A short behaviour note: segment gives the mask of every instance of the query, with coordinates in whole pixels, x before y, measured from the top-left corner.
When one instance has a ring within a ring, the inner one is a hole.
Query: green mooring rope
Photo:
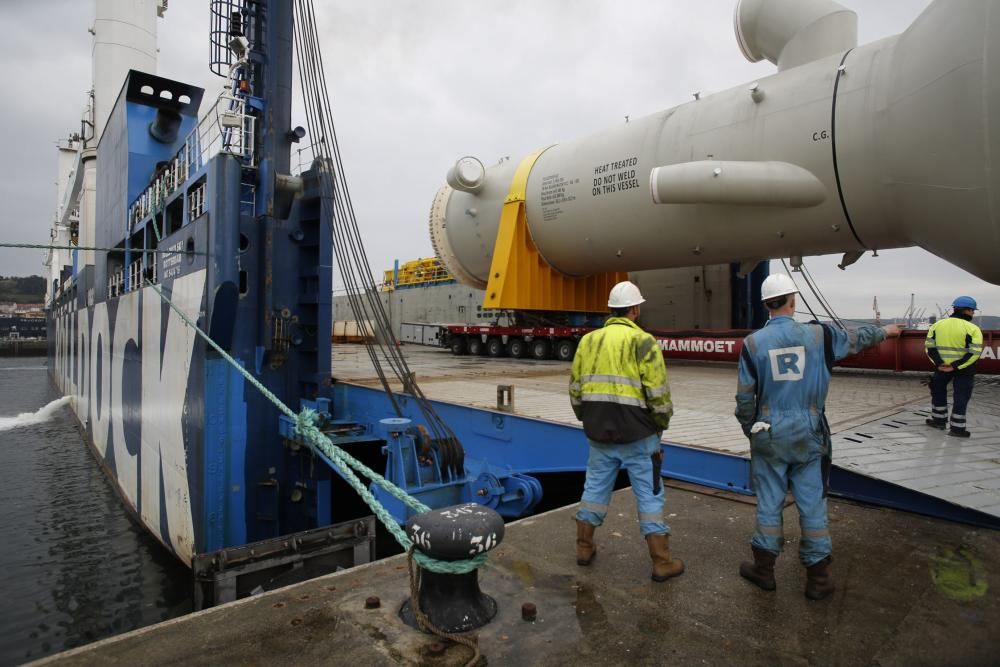
[[[358,493],[404,550],[410,551],[412,542],[392,516],[355,474],[355,470],[369,478],[416,513],[428,512],[430,508],[335,445],[330,440],[317,426],[318,415],[315,410],[304,408],[300,413],[295,413],[204,332],[153,283],[148,281],[148,285],[201,337],[283,413],[295,420],[295,432],[303,438],[307,445],[330,460],[353,489]],[[442,561],[429,557],[419,551],[415,551],[414,558],[421,567],[430,571],[448,574],[463,574],[473,571],[487,561],[487,554],[480,554],[468,560]]]

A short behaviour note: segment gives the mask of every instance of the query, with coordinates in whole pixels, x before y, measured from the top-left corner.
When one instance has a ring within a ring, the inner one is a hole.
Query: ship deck
[[[1000,518],[1000,377],[979,376],[967,417],[972,437],[962,440],[925,425],[930,400],[924,374],[836,369],[833,375],[827,402],[827,414],[833,435],[834,463],[840,468]],[[484,408],[497,408],[497,385],[512,385],[514,414],[568,424],[578,424],[567,398],[568,366],[567,362],[462,356],[454,357],[448,350],[411,345],[404,348],[408,363],[424,393],[432,399]],[[749,445],[733,415],[736,374],[735,365],[667,361],[675,414],[664,438],[672,443],[749,457]],[[340,381],[376,386],[378,382],[362,346],[342,345],[333,347],[333,375]]]
[[[804,575],[795,555],[798,530],[792,507],[785,523],[789,543],[777,566],[778,590],[768,594],[737,576],[738,562],[747,555],[755,507],[741,498],[668,487],[665,497],[674,553],[686,562],[686,573],[662,585],[650,582],[648,557],[638,532],[631,490],[616,491],[606,524],[597,532],[598,556],[588,569],[575,565],[572,506],[509,524],[506,537],[480,571],[481,589],[498,600],[498,617],[478,631],[480,649],[490,665],[730,665],[994,665],[1000,646],[1000,597],[993,592],[1000,583],[1000,532],[842,501],[831,501],[836,591],[827,601],[811,602],[803,597]],[[405,557],[397,556],[169,621],[64,653],[42,661],[50,665],[218,664],[251,665],[290,662],[303,665],[463,665],[472,653],[461,645],[437,645],[439,640],[405,626],[396,615],[409,592]],[[537,605],[536,621],[522,621],[521,606],[528,601]],[[367,597],[379,596],[381,608],[365,610]]]

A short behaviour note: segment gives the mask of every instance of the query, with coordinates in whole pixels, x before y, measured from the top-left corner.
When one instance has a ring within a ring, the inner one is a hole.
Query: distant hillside
[[[25,303],[41,303],[45,301],[46,283],[44,278],[40,276],[16,277],[6,277],[0,276],[0,303],[6,302]]]

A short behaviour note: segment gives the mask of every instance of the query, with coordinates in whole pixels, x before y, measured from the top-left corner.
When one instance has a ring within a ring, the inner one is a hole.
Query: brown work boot
[[[811,600],[820,600],[825,598],[834,592],[834,584],[828,570],[828,567],[832,560],[830,556],[827,557],[811,566],[807,566],[807,581],[805,591],[805,596]]]
[[[777,588],[774,576],[774,567],[777,555],[767,550],[752,546],[753,562],[746,561],[741,563],[739,569],[739,574],[765,591],[773,591]]]
[[[684,572],[684,563],[679,559],[673,559],[671,553],[668,534],[655,534],[645,536],[653,565],[651,579],[656,582],[663,582],[672,577],[678,576]]]
[[[590,565],[596,555],[596,547],[594,543],[594,539],[595,526],[587,522],[576,519],[577,529],[576,548],[577,560],[577,564],[581,566],[586,566]]]

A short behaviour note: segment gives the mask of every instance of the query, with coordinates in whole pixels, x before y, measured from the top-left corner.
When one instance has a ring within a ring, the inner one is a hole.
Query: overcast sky
[[[575,139],[619,123],[688,101],[695,90],[708,95],[773,73],[771,63],[748,64],[737,48],[732,26],[733,0],[542,0],[491,2],[372,0],[316,1],[328,80],[351,193],[374,272],[392,267],[392,261],[433,255],[427,233],[429,205],[448,168],[460,156],[472,155],[489,164],[506,155],[515,160],[540,147]],[[77,129],[90,78],[92,3],[87,0],[47,0],[40,2],[0,1],[0,66],[8,93],[0,111],[0,202],[0,239],[44,243],[55,211],[56,140]],[[962,293],[977,297],[987,313],[1000,313],[1000,290],[916,248],[867,255],[844,273],[835,268],[840,256],[809,258],[805,261],[836,310],[846,317],[870,317],[873,296],[877,296],[883,317],[901,315],[914,292],[917,304],[932,310]],[[159,74],[216,90],[221,81],[208,72],[208,0],[176,0],[159,23]],[[929,2],[925,0],[840,0],[859,14],[860,44],[902,32]],[[0,275],[43,273],[41,251],[0,250]]]

